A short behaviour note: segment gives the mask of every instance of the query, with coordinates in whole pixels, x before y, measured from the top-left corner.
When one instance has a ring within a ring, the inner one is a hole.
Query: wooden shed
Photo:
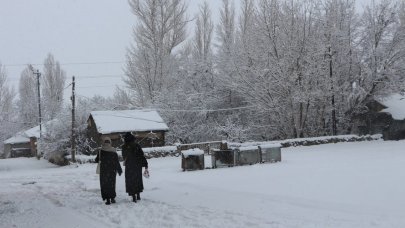
[[[114,147],[119,147],[123,144],[122,137],[125,133],[130,132],[134,134],[137,142],[143,147],[157,147],[164,146],[165,142],[165,134],[169,129],[157,111],[153,110],[116,110],[112,111],[92,111],[88,119],[88,138],[93,143],[92,147],[100,147],[102,137],[107,137],[111,138]]]
[[[19,132],[14,136],[4,141],[4,152],[3,156],[6,158],[25,157],[29,157],[36,156],[37,154],[37,148],[36,144],[37,140],[40,136],[40,133],[39,126],[37,126],[27,130]]]
[[[367,104],[368,112],[363,113],[355,117],[353,123],[353,133],[356,133],[360,135],[371,134],[382,134],[385,140],[396,140],[405,139],[405,96],[398,94],[394,94],[385,98],[377,99],[372,101]]]
[[[20,134],[18,134],[4,141],[4,152],[3,156],[6,158],[23,157],[32,157],[30,143],[30,139]]]

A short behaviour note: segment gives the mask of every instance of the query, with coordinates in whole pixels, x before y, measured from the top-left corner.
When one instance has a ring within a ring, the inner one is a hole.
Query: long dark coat
[[[99,158],[101,160],[100,167],[100,181],[101,195],[103,200],[110,198],[115,198],[116,196],[116,177],[117,173],[121,174],[122,173],[122,169],[119,162],[117,153],[116,152],[112,152],[101,150],[98,154],[95,160],[97,162],[99,162]]]
[[[134,142],[126,143],[122,146],[122,154],[125,164],[125,173],[126,191],[129,195],[133,195],[142,192],[144,188],[143,183],[142,171],[142,167],[148,168],[148,163],[144,155],[144,153],[141,147],[138,143]]]

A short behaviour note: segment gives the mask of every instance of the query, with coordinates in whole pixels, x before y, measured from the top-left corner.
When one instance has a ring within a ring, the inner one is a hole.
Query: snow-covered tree
[[[192,58],[193,64],[193,68],[191,74],[187,80],[190,82],[189,86],[191,86],[193,90],[193,93],[200,93],[213,92],[214,80],[213,64],[212,41],[213,30],[214,26],[211,18],[211,14],[209,6],[207,2],[204,2],[204,4],[200,6],[199,10],[200,10],[199,14],[196,16],[195,33],[192,44],[193,44],[192,52],[193,52]]]
[[[29,66],[27,66],[21,73],[19,84],[19,99],[18,103],[19,117],[19,121],[23,123],[22,125],[23,129],[27,129],[38,125],[38,112],[37,89],[37,81]]]
[[[60,165],[67,165],[68,163],[65,155],[70,155],[71,121],[71,116],[63,114],[65,113],[69,113],[70,109],[68,107],[64,107],[63,111],[56,114],[52,120],[43,123],[43,129],[47,130],[42,132],[42,137],[38,140],[37,147],[38,153],[42,155],[45,159],[55,164]]]
[[[139,104],[143,106],[156,103],[158,96],[170,86],[173,75],[176,71],[174,56],[173,50],[180,45],[186,38],[186,26],[187,22],[185,13],[187,8],[183,0],[152,0],[148,1],[142,0],[130,0],[129,3],[132,11],[137,19],[137,24],[134,29],[133,34],[134,43],[130,47],[127,52],[126,76],[125,81],[130,89],[136,93],[136,98]]]
[[[164,100],[161,100],[162,115],[168,122],[171,128],[168,136],[168,140],[173,141],[179,141],[184,143],[214,139],[213,135],[217,136],[213,128],[215,121],[211,117],[206,110],[212,108],[213,102],[216,96],[215,85],[215,75],[213,63],[212,40],[214,25],[211,18],[211,12],[208,3],[206,2],[199,7],[199,12],[195,17],[194,36],[188,45],[180,52],[178,60],[179,70],[176,77],[176,82],[177,88],[165,94]]]
[[[355,2],[351,0],[350,1],[342,0],[325,0],[322,5],[321,10],[322,14],[321,35],[319,42],[324,56],[322,63],[322,70],[321,74],[325,80],[323,81],[324,91],[328,91],[328,96],[325,96],[322,103],[325,108],[325,115],[323,118],[325,127],[324,132],[327,134],[335,135],[343,132],[347,126],[345,117],[345,113],[348,109],[347,104],[347,95],[351,93],[352,83],[359,72],[357,67],[359,62],[355,43],[356,35],[358,30],[356,13],[355,12]]]
[[[55,60],[52,54],[48,54],[48,55],[44,62],[44,66],[43,73],[41,89],[42,89],[42,101],[44,109],[43,116],[44,120],[50,120],[56,117],[61,110],[63,102],[63,92],[66,78],[66,74],[64,70],[60,66],[59,62]]]
[[[115,108],[113,109],[120,109],[124,110],[133,108],[138,106],[136,104],[131,98],[135,96],[131,94],[131,91],[126,90],[122,88],[117,87],[114,92],[113,98],[112,98],[114,105],[115,103]]]
[[[169,140],[187,142],[216,139],[224,136],[231,140],[258,139],[277,139],[342,134],[350,132],[352,117],[365,110],[365,104],[373,97],[403,90],[405,58],[405,3],[392,0],[371,1],[360,17],[354,0],[311,0],[307,1],[289,0],[242,0],[237,14],[232,0],[222,0],[220,19],[216,27],[216,37],[212,37],[212,23],[208,3],[202,5],[194,27],[195,35],[187,45],[180,47],[169,55],[150,55],[150,53],[163,53],[150,47],[162,47],[146,40],[153,37],[147,26],[156,11],[145,9],[162,1],[141,2],[132,0],[132,6],[138,9],[138,17],[144,18],[137,28],[135,38],[137,45],[128,52],[127,75],[139,75],[126,81],[142,105],[152,103],[161,110],[171,129]],[[140,77],[145,72],[165,72],[163,80],[159,80],[159,86]],[[160,56],[159,61],[152,61],[151,56]],[[213,51],[211,38],[215,39]]]
[[[3,141],[12,136],[18,129],[18,124],[15,122],[17,121],[13,104],[14,104],[15,93],[13,89],[8,86],[7,81],[7,75],[5,69],[0,62],[0,127],[1,125],[0,132],[0,156],[3,152]]]
[[[402,89],[403,84],[398,82],[403,82],[403,77],[404,67],[403,62],[405,54],[404,27],[403,19],[400,18],[403,13],[403,2],[402,6],[397,2],[385,0],[377,2],[373,0],[371,5],[366,8],[361,20],[362,32],[360,45],[362,49],[362,65],[360,66],[362,70],[362,75],[358,83],[365,92],[365,100],[376,95],[380,95],[394,90],[395,91]]]
[[[216,28],[217,38],[217,42],[216,47],[217,49],[216,62],[218,74],[218,80],[224,85],[228,83],[235,71],[233,62],[233,58],[235,51],[235,23],[236,18],[235,11],[235,7],[233,1],[227,0],[222,0],[222,7],[220,10],[220,19],[219,23]],[[231,106],[235,99],[233,99],[236,95],[233,94],[234,91],[228,89],[224,89],[222,97],[228,96],[230,102],[225,103]]]
[[[5,121],[9,120],[11,116],[15,114],[12,113],[13,107],[13,101],[15,97],[15,93],[13,89],[8,86],[7,81],[7,76],[5,68],[3,67],[1,63],[0,64],[0,121]]]
[[[54,119],[43,124],[46,130],[43,134],[43,136],[38,143],[38,150],[44,157],[46,159],[54,163],[61,165],[67,164],[66,156],[71,154],[71,105],[63,105],[61,112],[57,113]],[[87,137],[87,121],[91,112],[91,111],[102,110],[111,110],[116,109],[117,105],[112,98],[107,98],[100,96],[95,96],[91,98],[79,97],[78,96],[76,110],[76,136],[77,154],[86,154],[88,155],[93,153],[95,148],[92,148],[93,145]]]

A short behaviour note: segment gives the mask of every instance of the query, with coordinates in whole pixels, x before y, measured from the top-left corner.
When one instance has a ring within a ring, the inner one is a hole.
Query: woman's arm
[[[99,152],[100,154],[99,150],[95,159],[95,162],[98,163],[99,161]]]
[[[127,150],[126,145],[123,145],[121,150],[123,159],[125,161],[127,157]]]
[[[146,168],[144,169],[148,169],[148,163],[143,151],[141,146],[139,144],[139,149],[141,156],[141,158],[142,166]]]
[[[116,165],[115,163],[117,172],[120,176],[122,174],[122,170],[121,166],[119,162],[118,156],[119,155],[115,154],[115,161]]]

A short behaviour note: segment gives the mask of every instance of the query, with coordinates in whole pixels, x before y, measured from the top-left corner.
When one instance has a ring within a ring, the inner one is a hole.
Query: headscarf
[[[116,148],[112,147],[111,139],[109,137],[105,137],[104,136],[102,145],[101,150],[109,152],[116,152]]]
[[[124,136],[124,141],[126,144],[131,142],[135,141],[135,137],[129,132],[127,132]]]

